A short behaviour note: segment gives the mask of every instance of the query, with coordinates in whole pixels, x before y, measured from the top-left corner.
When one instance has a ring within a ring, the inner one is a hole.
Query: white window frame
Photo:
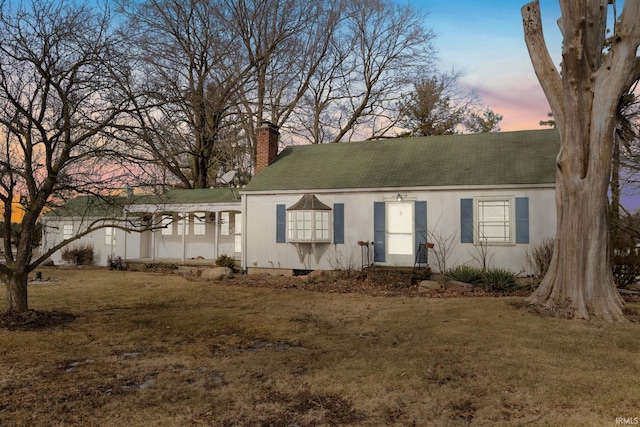
[[[180,213],[179,215],[178,213],[177,230],[177,235],[180,236],[184,235],[187,236],[189,235],[189,213]]]
[[[234,253],[240,253],[242,247],[241,243],[242,239],[241,237],[242,231],[242,213],[234,213]]]
[[[502,245],[514,245],[516,236],[515,223],[515,197],[511,196],[499,196],[495,197],[484,197],[474,198],[474,244],[484,244],[497,246]],[[499,204],[502,204],[502,211],[506,213],[507,218],[496,216],[492,218],[487,211],[493,207],[496,214],[500,209]],[[486,234],[483,230],[489,231],[489,227],[495,230],[503,229],[502,233],[497,232],[487,238]]]
[[[193,215],[193,234],[198,236],[202,235],[206,235],[206,212],[194,212]]]
[[[229,236],[231,232],[230,216],[230,212],[228,211],[223,211],[221,212],[220,213],[220,235],[223,236]]]
[[[115,244],[116,240],[115,227],[105,227],[105,244],[110,246]]]
[[[311,242],[331,243],[332,219],[331,211],[327,210],[292,210],[287,212],[287,240],[290,242],[296,242],[300,243]]]
[[[173,235],[173,215],[171,214],[164,214],[162,215],[162,219],[161,226],[162,224],[161,234],[165,236],[169,236]]]
[[[66,240],[72,238],[74,233],[74,229],[73,224],[64,224],[63,227],[63,240]]]

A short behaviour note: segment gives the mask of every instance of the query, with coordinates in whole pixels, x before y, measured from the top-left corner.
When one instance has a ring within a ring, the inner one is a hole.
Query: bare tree
[[[133,117],[139,127],[133,137],[131,154],[135,154],[136,161],[156,163],[185,188],[205,188],[216,185],[216,177],[221,169],[229,167],[228,163],[243,155],[233,151],[238,147],[238,119],[234,107],[258,59],[242,55],[241,33],[245,29],[236,22],[229,3],[222,0],[191,0],[187,1],[167,0],[146,0],[141,2],[122,0],[119,9],[127,18],[132,50],[142,59],[141,70],[148,97]]]
[[[573,318],[590,319],[596,318],[612,321],[624,320],[622,309],[623,303],[615,287],[611,270],[607,191],[609,186],[617,108],[620,98],[639,77],[640,69],[637,51],[640,44],[640,2],[627,0],[613,35],[613,44],[604,55],[608,2],[600,0],[566,0],[560,2],[562,17],[559,23],[564,38],[562,52],[561,73],[556,69],[545,45],[538,2],[527,3],[522,9],[525,39],[534,68],[548,101],[561,136],[561,149],[557,159],[556,190],[557,224],[554,252],[550,266],[541,284],[527,302]]]
[[[121,48],[120,39],[111,32],[108,12],[101,12],[66,1],[36,0],[27,6],[0,3],[0,134],[3,142],[0,148],[0,199],[3,209],[4,230],[9,229],[18,202],[22,211],[19,235],[13,243],[8,232],[4,236],[4,253],[7,261],[0,265],[0,273],[5,278],[7,293],[6,311],[28,311],[27,284],[28,274],[68,240],[35,258],[32,251],[37,237],[37,223],[41,214],[55,203],[80,193],[91,194],[108,193],[125,182],[122,173],[129,175],[123,165],[116,163],[117,151],[112,137],[118,124],[128,113],[130,98],[124,95],[122,83],[128,81],[129,68],[125,57],[119,55]]]
[[[281,127],[287,124],[292,114],[299,109],[300,101],[308,91],[310,83],[317,75],[328,56],[336,31],[341,21],[346,3],[340,0],[318,2],[313,0],[277,0],[273,1],[251,0],[236,1],[231,8],[233,19],[241,30],[242,40],[247,56],[253,60],[254,67],[252,75],[241,95],[241,102],[238,106],[248,144],[251,146],[252,157],[255,162],[255,127],[265,120],[269,121]]]
[[[409,6],[401,6],[385,0],[355,0],[348,3],[342,19],[333,37],[330,49],[311,80],[292,127],[300,129],[299,135],[314,143],[339,142],[357,135],[361,138],[374,138],[384,135],[397,124],[399,119],[398,104],[411,88],[411,84],[417,76],[431,71],[434,58],[432,43],[435,35],[424,26],[425,16]]]

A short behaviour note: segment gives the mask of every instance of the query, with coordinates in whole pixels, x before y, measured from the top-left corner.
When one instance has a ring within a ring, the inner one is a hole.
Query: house
[[[94,250],[94,265],[106,265],[109,258],[120,257],[127,260],[145,260],[151,262],[165,260],[183,263],[193,259],[214,260],[221,254],[240,259],[241,252],[241,233],[242,227],[241,200],[235,189],[228,188],[215,189],[172,190],[160,195],[147,195],[105,198],[79,197],[48,213],[42,217],[43,235],[41,247],[43,252],[52,248],[63,240],[82,234],[90,227],[103,226],[83,236],[70,245],[90,244]],[[62,262],[62,249],[55,252],[51,258],[56,265]]]
[[[82,234],[94,223],[106,226],[84,235],[73,244],[88,243],[94,247],[94,264],[107,265],[107,259],[119,256],[127,260],[188,263],[195,259],[214,260],[220,255],[234,256],[247,273],[291,274],[297,270],[357,269],[371,265],[410,267],[428,262],[434,272],[441,266],[434,254],[445,255],[448,267],[463,264],[483,264],[527,273],[526,250],[555,234],[555,159],[559,149],[559,133],[555,130],[544,130],[394,139],[322,145],[290,146],[278,153],[279,133],[274,125],[265,125],[257,129],[257,174],[247,187],[240,190],[228,188],[169,191],[162,195],[127,196],[114,200],[79,198],[43,216],[42,250],[49,250],[64,239]],[[61,249],[52,258],[55,263],[61,263]]]
[[[519,272],[527,272],[526,249],[555,234],[555,159],[559,149],[559,133],[555,130],[543,130],[394,139],[321,145],[290,146],[278,154],[278,130],[273,125],[259,128],[257,176],[241,192],[244,217],[241,265],[248,273],[263,272],[286,274],[296,270],[333,269],[357,269],[370,264],[410,267],[426,261],[426,255],[435,250],[446,250],[447,266],[482,263]],[[449,241],[451,246],[425,250],[425,243]],[[433,271],[439,268],[430,263]]]

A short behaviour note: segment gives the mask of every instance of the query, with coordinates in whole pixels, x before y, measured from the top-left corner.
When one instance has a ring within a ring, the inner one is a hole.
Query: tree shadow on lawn
[[[75,319],[74,315],[70,313],[57,311],[43,311],[30,310],[23,312],[15,311],[11,311],[0,314],[0,328],[12,331],[35,331],[58,327],[63,327]]]

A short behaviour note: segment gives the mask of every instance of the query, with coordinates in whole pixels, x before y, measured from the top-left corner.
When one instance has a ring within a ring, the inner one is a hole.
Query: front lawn
[[[239,276],[227,282],[190,281],[182,276],[102,270],[68,270],[43,268],[44,282],[30,284],[30,308],[63,318],[59,326],[0,331],[0,425],[157,426],[334,426],[338,425],[499,426],[615,426],[618,418],[640,417],[640,324],[595,324],[536,316],[523,307],[523,298],[433,298],[305,291],[290,285],[277,288],[241,285],[248,278]],[[630,303],[627,309],[640,311],[640,303]],[[0,308],[5,306],[5,293],[0,294]]]

